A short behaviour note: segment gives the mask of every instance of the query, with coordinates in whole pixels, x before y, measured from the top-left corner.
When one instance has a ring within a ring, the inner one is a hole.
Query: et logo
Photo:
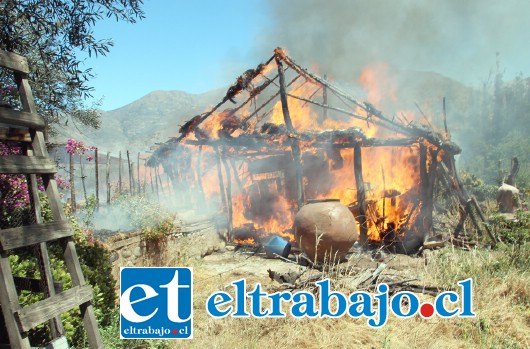
[[[193,292],[192,277],[192,269],[183,267],[165,268],[145,268],[125,267],[120,269],[120,339],[192,339]]]

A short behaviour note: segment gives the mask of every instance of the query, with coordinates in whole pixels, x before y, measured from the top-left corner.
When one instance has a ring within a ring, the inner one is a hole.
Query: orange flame
[[[398,232],[411,226],[418,213],[419,179],[419,163],[418,146],[412,147],[384,147],[362,148],[364,186],[366,195],[367,220],[369,239],[379,240],[390,231]],[[249,175],[247,163],[239,158],[237,170],[232,169],[232,218],[234,228],[247,227],[258,232],[255,238],[236,239],[235,242],[242,244],[255,244],[262,234],[277,234],[294,242],[292,227],[295,215],[296,201],[286,188],[289,174],[288,164],[282,169],[273,171],[284,173],[273,182],[272,169],[268,176]],[[337,198],[358,216],[357,185],[355,181],[352,149],[318,149],[309,144],[303,144],[302,153],[306,199]],[[329,111],[329,117],[323,118],[322,109],[295,98],[288,97],[289,110],[294,129],[299,132],[359,127],[368,138],[389,136],[400,137],[387,130],[362,120]],[[376,64],[364,69],[359,81],[368,91],[368,100],[374,104],[396,100],[396,89],[391,79],[387,79],[388,67],[382,64]],[[220,187],[214,151],[203,148],[204,159],[201,165],[203,188],[207,199],[219,195]],[[211,115],[200,127],[209,139],[218,139],[230,116],[230,109]],[[322,93],[316,85],[306,81],[296,84],[289,94],[312,99]],[[273,108],[271,115],[259,122],[270,122],[277,125],[285,125],[281,102],[277,101]],[[248,105],[237,115],[248,115],[252,110]],[[235,185],[235,175],[242,181],[242,190]],[[361,115],[367,113],[357,108],[351,111]],[[221,176],[226,186],[226,172],[223,168]],[[269,64],[264,75],[275,66]]]

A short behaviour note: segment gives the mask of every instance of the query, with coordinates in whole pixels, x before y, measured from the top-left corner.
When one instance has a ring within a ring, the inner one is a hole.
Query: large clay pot
[[[348,208],[341,204],[338,199],[326,199],[324,200],[310,200],[297,214],[295,218],[295,237],[300,247],[307,256],[314,261],[323,262],[325,259],[337,262],[343,259],[350,248],[352,247],[358,236],[355,218]]]

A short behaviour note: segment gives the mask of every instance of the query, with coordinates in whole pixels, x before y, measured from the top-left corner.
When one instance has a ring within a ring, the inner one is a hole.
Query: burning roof
[[[204,113],[193,117],[180,127],[178,135],[158,147],[148,161],[148,166],[156,167],[162,165],[171,178],[175,189],[193,190],[201,194],[202,199],[218,197],[228,218],[228,231],[247,237],[248,233],[256,238],[267,233],[281,234],[292,238],[291,229],[296,211],[309,199],[339,198],[357,217],[362,239],[378,240],[408,235],[422,239],[432,227],[432,199],[436,164],[447,161],[460,152],[460,148],[449,139],[447,134],[408,120],[403,116],[387,117],[372,104],[355,99],[331,82],[301,67],[281,48],[277,48],[270,59],[238,77],[219,103]],[[234,104],[225,110],[220,108],[228,101]],[[217,171],[209,171],[216,166]]]

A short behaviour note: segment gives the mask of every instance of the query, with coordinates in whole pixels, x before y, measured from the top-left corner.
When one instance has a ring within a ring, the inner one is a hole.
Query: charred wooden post
[[[487,223],[488,221],[479,206],[477,200],[474,196],[471,196],[471,202],[478,214],[483,223]],[[489,237],[495,246],[497,240],[491,231],[490,227],[486,224],[484,224],[485,229]]]
[[[204,191],[202,180],[201,157],[202,159],[202,145],[199,146],[199,147],[197,159],[197,168],[196,172],[197,176],[197,182],[199,189],[199,207],[200,207],[204,204],[205,200]]]
[[[460,234],[464,227],[465,221],[467,217],[468,213],[463,207],[460,207],[459,213],[460,211],[460,218],[458,224],[457,224],[453,233],[453,237],[456,238],[458,238]]]
[[[69,154],[70,174],[70,179],[71,203],[71,207],[72,213],[76,213],[76,207],[75,186],[74,165],[74,163],[73,154]]]
[[[255,116],[267,105],[279,95],[281,95],[280,94],[279,90],[278,92],[274,94],[250,114],[242,121],[244,122],[248,122],[251,118]],[[303,75],[298,75],[290,81],[286,86],[287,87],[291,86],[291,85],[299,79]],[[269,111],[265,113],[266,114],[270,113],[269,112]]]
[[[107,152],[106,174],[106,178],[107,198],[107,205],[110,205],[111,201],[111,193],[110,174],[110,152]]]
[[[173,165],[173,164],[168,161],[162,161],[162,166],[166,175],[168,182],[167,184],[169,193],[173,192],[174,195],[177,195],[179,191],[178,184],[177,174],[175,173],[175,169]],[[185,201],[189,200],[186,198],[184,198],[184,202]]]
[[[164,189],[164,185],[162,183],[162,178],[160,178],[160,171],[159,169],[160,165],[157,165],[155,168],[155,180],[157,184],[156,185],[156,191],[158,196],[158,188],[160,184],[160,189],[163,193]]]
[[[129,151],[128,150],[126,151],[128,168],[129,182],[130,195],[133,195],[133,182],[132,169],[131,164]]]
[[[216,157],[216,164],[220,189],[221,199],[221,204],[223,205],[224,211],[224,212],[228,212],[228,208],[226,196],[226,192],[224,184],[223,176],[222,172],[220,155],[218,147],[216,145],[215,149]]]
[[[427,149],[425,145],[420,142],[419,151],[419,170],[420,174],[421,196],[421,206],[418,223],[421,224],[421,228],[423,235],[423,241],[425,242],[427,238],[428,234],[426,225],[424,220],[424,216],[427,210],[425,206],[427,199],[428,185],[427,162]]]
[[[86,204],[87,195],[85,181],[86,177],[84,174],[84,168],[81,155],[79,155],[80,170],[81,176],[82,185],[84,197],[85,202]]]
[[[443,121],[444,125],[445,133],[446,138],[449,139],[449,135],[447,123],[446,106],[446,100],[444,96],[443,98],[443,114],[442,112],[443,117]]]
[[[432,218],[433,202],[433,193],[434,185],[433,181],[434,169],[433,165],[436,160],[435,158],[437,154],[431,154],[432,158],[431,159],[431,166],[429,167],[428,151],[427,147],[420,141],[419,152],[419,167],[421,191],[421,209],[418,222],[421,226],[421,230],[423,234],[423,242],[426,242],[431,235],[433,226]]]
[[[301,159],[301,151],[297,139],[293,139],[291,142],[291,147],[295,171],[295,177],[297,185],[297,197],[298,211],[304,204],[304,198],[303,177]],[[286,91],[284,69],[280,59],[276,56],[276,63],[278,67],[280,87],[280,96],[285,124],[289,132],[295,134],[296,132],[293,126],[289,111]]]
[[[140,171],[140,154],[138,151],[137,158],[137,194],[140,195],[141,195],[141,188]]]
[[[357,195],[357,200],[359,207],[359,215],[358,219],[360,227],[360,242],[361,246],[365,247],[368,241],[368,237],[367,233],[368,231],[365,198],[365,188],[362,170],[362,150],[361,145],[358,141],[354,146],[354,174],[356,183]]]
[[[322,85],[323,87],[323,104],[327,106],[328,104],[328,94],[327,87],[326,85]],[[321,119],[319,123],[322,125],[327,118],[328,116],[328,108],[323,108],[321,116]],[[328,76],[324,75],[324,80],[327,80],[327,77]]]
[[[95,179],[96,199],[96,210],[99,210],[99,164],[98,153],[98,149],[96,146],[95,151]]]
[[[147,159],[144,159],[144,163],[143,165],[144,169],[143,186],[143,192],[144,196],[146,196],[147,184]]]
[[[226,197],[227,203],[228,225],[228,233],[227,240],[231,242],[231,237],[233,229],[233,224],[232,191],[232,182],[230,170],[226,156],[226,149],[223,149],[221,158],[224,165],[226,177],[227,184],[226,185]]]

